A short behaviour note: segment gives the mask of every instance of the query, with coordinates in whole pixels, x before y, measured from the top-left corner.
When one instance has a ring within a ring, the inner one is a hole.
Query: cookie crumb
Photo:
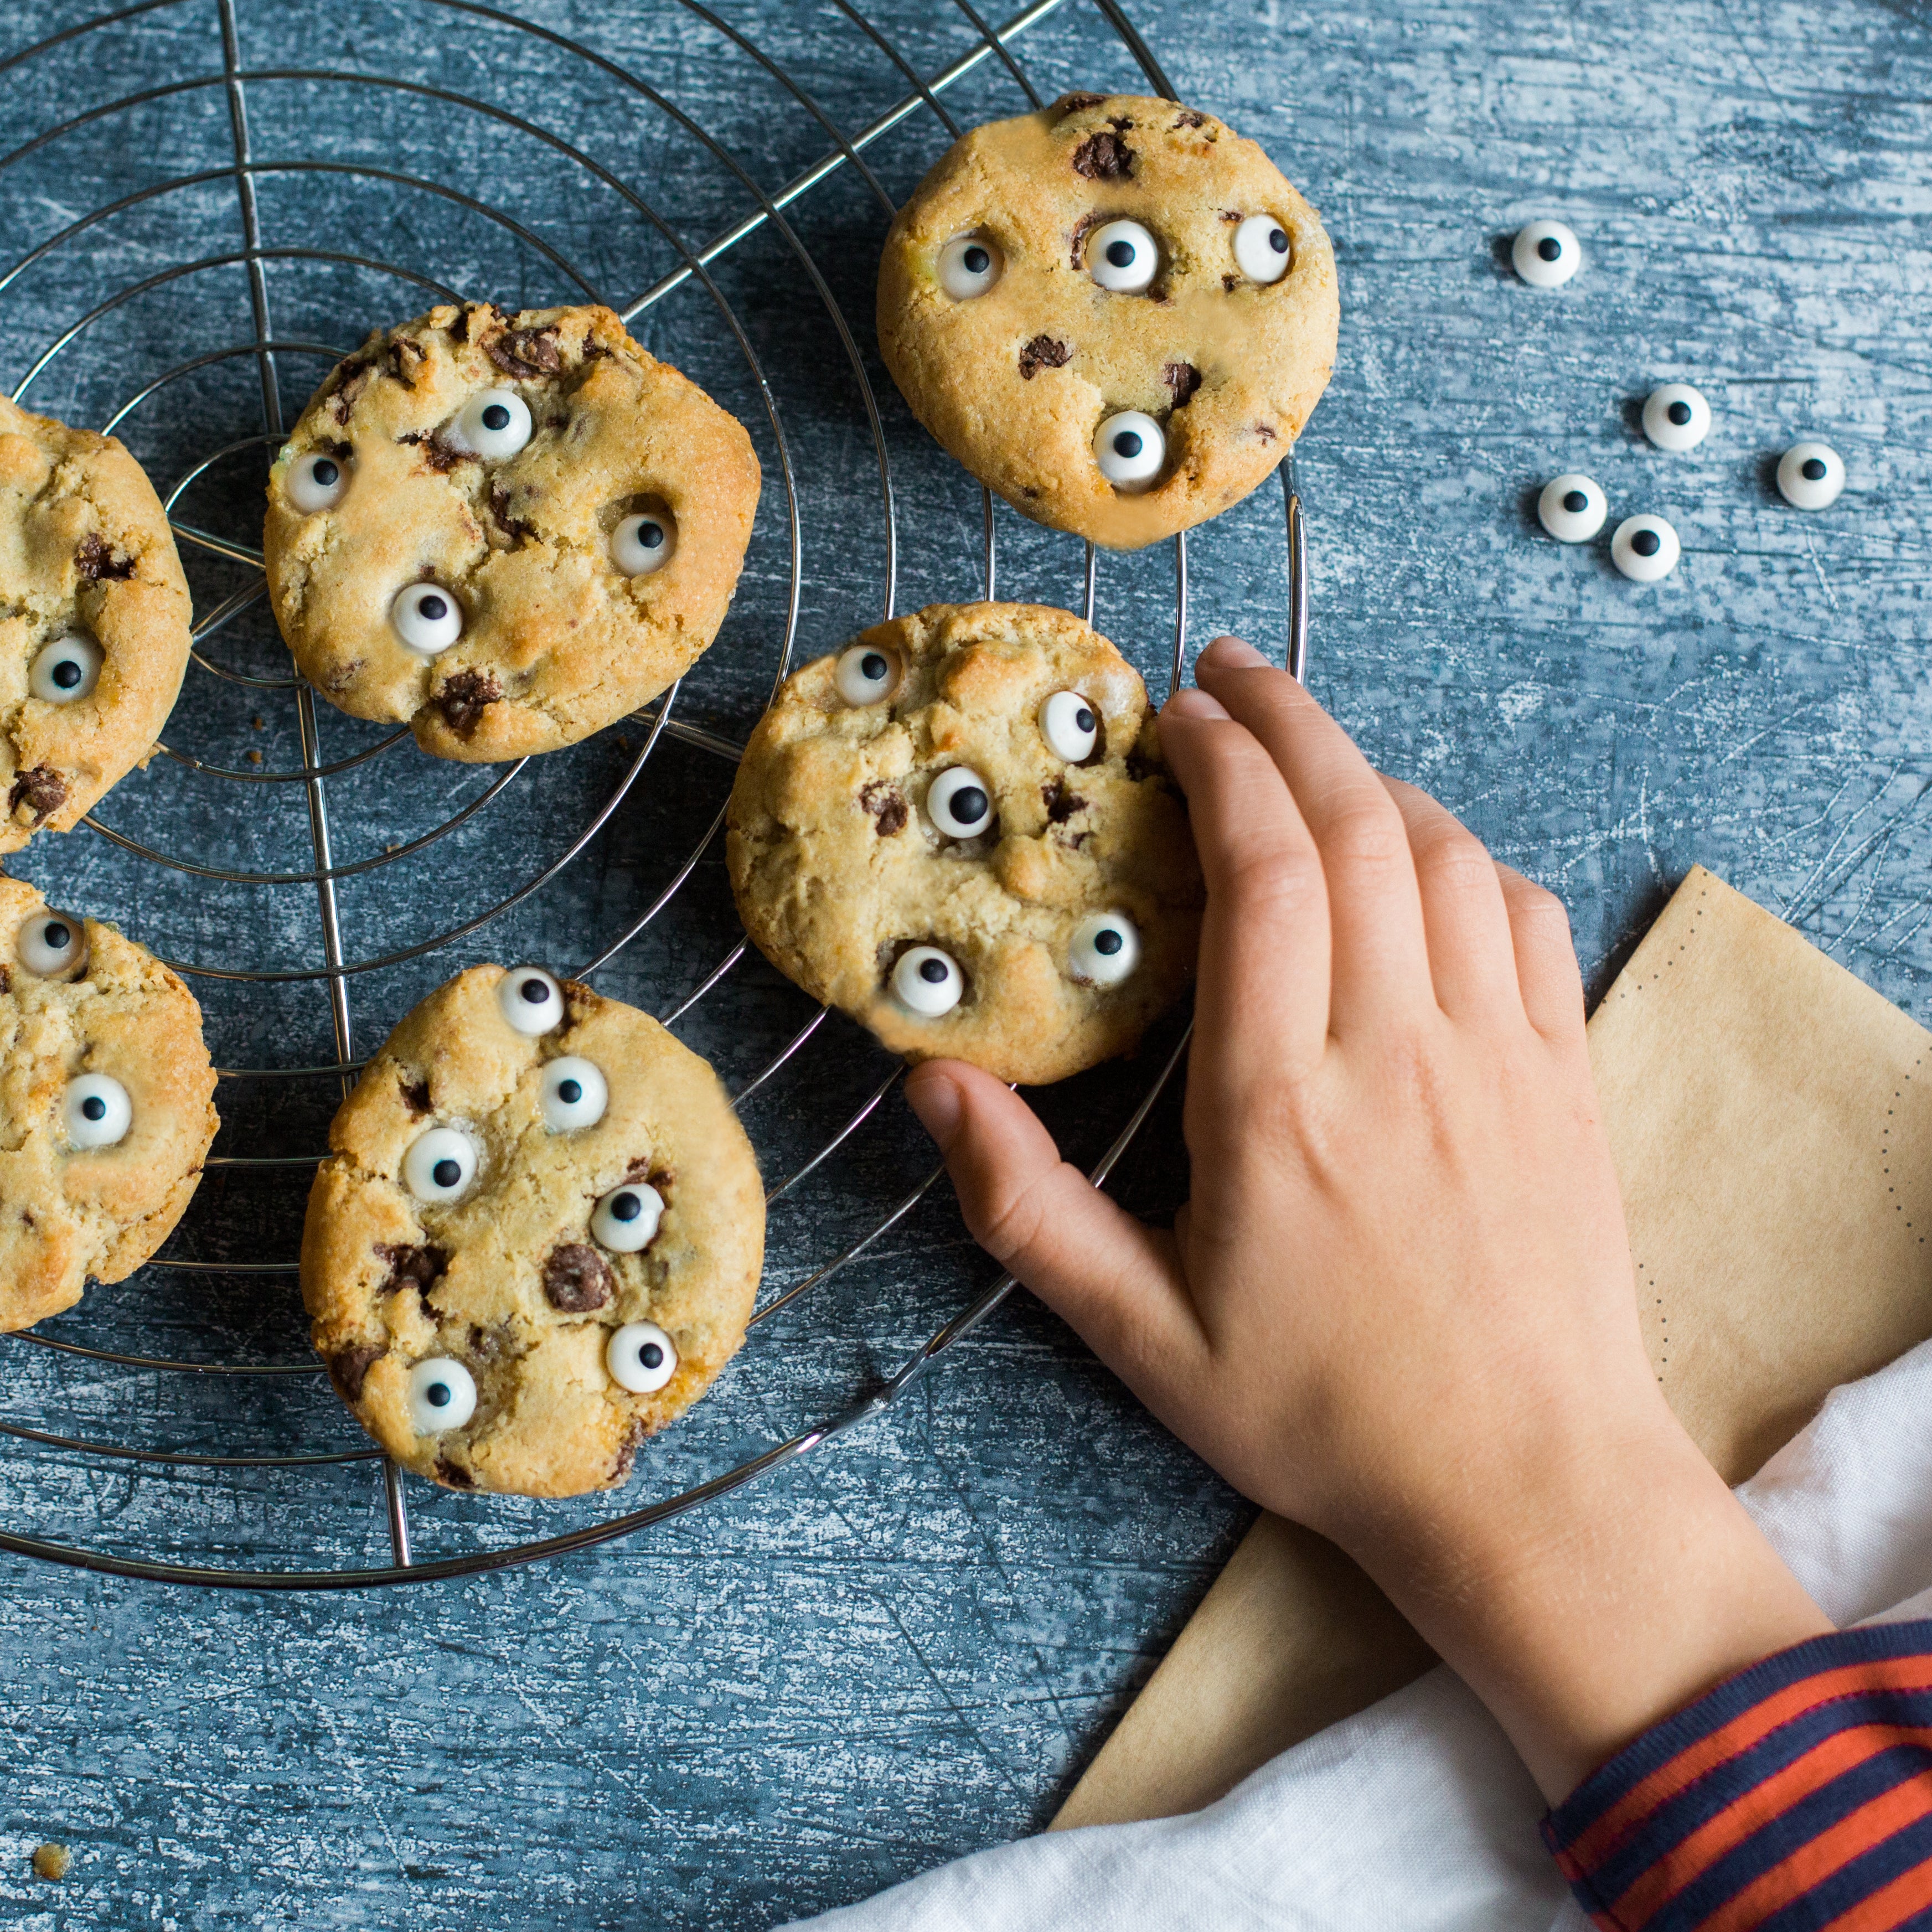
[[[260,749],[251,748],[244,754],[248,761],[254,765],[260,766],[263,762],[263,754]]]
[[[251,718],[250,723],[252,729],[260,730],[266,728],[266,721],[262,716],[256,716]]]
[[[32,1854],[32,1866],[37,1876],[57,1883],[64,1880],[70,1867],[70,1856],[68,1847],[61,1844],[48,1840],[38,1846]]]
[[[1041,367],[1058,368],[1065,365],[1071,358],[1070,346],[1042,333],[1033,338],[1020,349],[1018,360],[1019,373],[1023,379],[1030,380]]]

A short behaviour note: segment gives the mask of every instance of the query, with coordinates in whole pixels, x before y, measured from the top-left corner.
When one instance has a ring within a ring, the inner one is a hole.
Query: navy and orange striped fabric
[[[1850,1630],[1817,1638],[1747,1669],[1640,1738],[1590,1778],[1544,1822],[1544,1838],[1584,1910],[1608,1932],[1892,1932],[1907,1926],[1932,1928],[1932,1619]]]

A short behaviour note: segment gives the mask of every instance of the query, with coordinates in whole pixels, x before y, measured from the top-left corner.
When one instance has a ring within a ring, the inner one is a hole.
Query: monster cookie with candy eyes
[[[490,304],[447,306],[375,337],[338,368],[309,405],[272,468],[264,538],[266,567],[277,619],[304,675],[332,702],[353,716],[409,723],[424,749],[450,760],[489,763],[576,742],[662,693],[710,646],[724,619],[746,550],[759,492],[759,466],[744,428],[692,382],[639,347],[608,309],[580,307],[508,315]]]
[[[0,396],[0,854],[22,848],[38,830],[68,830],[132,767],[149,757],[178,692],[190,649],[190,598],[164,512],[146,476],[121,442],[28,412]]]
[[[710,1067],[646,1015],[536,968],[473,967],[428,996],[398,1025],[337,1114],[308,1204],[301,1277],[315,1345],[344,1400],[391,1456],[417,1473],[453,1487],[558,1497],[615,1486],[628,1478],[638,1444],[700,1397],[742,1342],[760,1271],[764,1197],[754,1154]]]
[[[118,1282],[149,1258],[178,1221],[193,1194],[219,1121],[212,1102],[215,1082],[195,1000],[176,976],[112,927],[46,904],[31,885],[0,876],[0,1331],[22,1329],[80,1300],[86,1280]]]
[[[958,1056],[1012,1082],[1037,1084],[1062,1078],[1130,1048],[1190,977],[1198,942],[1203,891],[1185,810],[1160,759],[1156,726],[1141,679],[1109,642],[1069,613],[1033,605],[936,606],[868,630],[842,653],[806,666],[789,680],[752,736],[728,808],[728,861],[740,916],[762,952],[803,989],[861,1020],[890,1048],[915,1058]]]
[[[882,259],[877,304],[880,350],[916,416],[965,468],[1031,518],[1109,547],[1131,549],[1193,526],[1242,499],[1274,472],[1320,398],[1333,367],[1339,319],[1335,262],[1319,218],[1260,149],[1210,116],[1153,98],[1070,94],[1049,109],[970,131],[933,169],[892,224]]]

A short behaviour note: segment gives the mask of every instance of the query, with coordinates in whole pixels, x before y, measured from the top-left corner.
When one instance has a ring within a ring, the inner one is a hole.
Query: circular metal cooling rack
[[[224,1068],[230,1096],[346,1091],[358,1070],[350,994],[357,982],[458,946],[551,884],[600,838],[669,740],[716,763],[718,808],[640,910],[586,961],[551,962],[586,978],[616,962],[672,904],[718,836],[737,743],[678,714],[679,686],[635,719],[642,738],[607,791],[529,872],[428,935],[356,950],[341,896],[442,844],[452,905],[476,866],[475,844],[456,836],[540,780],[526,759],[500,769],[430,765],[397,729],[326,760],[314,692],[298,676],[232,660],[226,646],[266,604],[260,548],[230,533],[259,515],[260,477],[286,428],[286,409],[354,344],[278,331],[272,273],[335,275],[358,291],[324,312],[382,318],[465,294],[417,268],[368,252],[275,242],[262,201],[282,186],[416,196],[508,248],[556,299],[608,302],[634,329],[687,286],[702,298],[679,317],[680,344],[715,330],[776,460],[783,533],[772,543],[763,512],[748,569],[782,586],[768,692],[790,669],[806,586],[800,480],[776,390],[748,320],[718,277],[753,237],[777,244],[808,286],[849,369],[877,464],[885,616],[899,589],[898,507],[879,405],[850,322],[786,212],[836,176],[860,182],[888,218],[894,208],[866,154],[904,124],[926,116],[948,142],[961,131],[946,99],[971,76],[1041,101],[1021,57],[1024,36],[1048,17],[1085,7],[1160,95],[1175,90],[1114,0],[1037,0],[996,27],[965,0],[952,0],[971,44],[937,71],[926,74],[877,21],[836,0],[841,23],[884,58],[907,91],[860,131],[848,134],[776,53],[698,0],[665,0],[666,10],[761,77],[827,144],[820,158],[770,192],[723,140],[623,59],[477,0],[430,0],[495,74],[527,59],[558,64],[622,107],[650,112],[709,166],[739,207],[699,243],[637,182],[522,109],[424,80],[322,64],[246,65],[236,0],[146,0],[78,22],[1,62],[0,74],[30,76],[61,60],[110,72],[141,31],[196,70],[103,98],[0,157],[0,176],[100,136],[134,140],[149,118],[214,102],[226,152],[103,200],[0,271],[0,301],[39,273],[64,269],[80,311],[32,357],[14,394],[31,406],[56,407],[45,394],[155,298],[227,276],[245,288],[248,310],[235,335],[160,367],[143,344],[134,380],[97,418],[108,432],[140,432],[152,408],[245,368],[259,396],[259,428],[232,421],[218,448],[181,452],[164,498],[183,550],[231,582],[196,622],[191,680],[170,728],[245,701],[292,710],[296,757],[203,758],[177,742],[156,748],[172,770],[254,802],[242,817],[212,805],[191,813],[208,849],[179,850],[128,830],[124,786],[84,822],[114,856],[152,869],[157,890],[188,904],[196,892],[313,894],[303,961],[172,957],[191,979],[245,986],[254,999],[307,983],[326,994],[335,1054],[322,1064]],[[400,1472],[372,1446],[222,1454],[144,1448],[0,1418],[0,1436],[64,1462],[70,1493],[96,1502],[112,1484],[376,1463],[392,1561],[374,1566],[326,1548],[308,1568],[226,1568],[0,1530],[0,1549],[87,1570],[176,1583],[284,1590],[333,1589],[454,1577],[538,1561],[626,1535],[745,1486],[888,1408],[1003,1302],[1015,1284],[1006,1276],[976,1295],[900,1364],[820,1422],[646,1505],[552,1534],[417,1560]],[[520,141],[622,212],[662,260],[656,278],[631,300],[614,300],[601,266],[569,253],[484,196],[370,160],[289,158],[256,152],[250,103],[284,87],[449,116],[470,141]],[[42,1328],[4,1340],[138,1396],[164,1378],[188,1378],[232,1399],[322,1373],[315,1359],[249,1363],[116,1350]],[[410,765],[406,787],[434,793],[427,820],[372,849],[338,854],[331,788],[398,760]],[[818,1264],[760,1303],[752,1328],[826,1283],[912,1214],[944,1171],[936,1167]],[[1301,675],[1307,634],[1304,538],[1291,458],[1283,466],[1289,669]],[[161,234],[142,259],[166,258],[177,217],[182,254],[88,302],[96,264],[130,219]],[[896,1064],[767,1196],[788,1196],[862,1133],[900,1076]],[[168,1252],[148,1267],[189,1276],[293,1278],[293,1260],[200,1258]],[[312,1170],[316,1154],[220,1154],[209,1159],[210,1180]],[[786,1072],[827,1017],[819,1010],[737,1088],[740,1108]],[[741,937],[660,1018],[676,1026],[727,986],[748,950]],[[1104,1181],[1182,1059],[1184,1032],[1091,1174]],[[1182,676],[1189,616],[1186,537],[1174,541],[1172,682]],[[217,844],[269,844],[304,832],[306,862],[228,862]],[[995,596],[1000,566],[993,499],[983,494],[983,595]],[[1098,559],[1090,544],[1084,556],[1084,613],[1094,618]],[[97,1288],[74,1326],[98,1336]],[[301,805],[267,826],[262,814],[284,798]],[[268,943],[292,922],[263,916]],[[218,227],[220,246],[194,252]]]

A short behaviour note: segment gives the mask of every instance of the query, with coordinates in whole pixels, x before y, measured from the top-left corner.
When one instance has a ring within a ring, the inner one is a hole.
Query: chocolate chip
[[[587,1312],[608,1305],[614,1294],[614,1280],[609,1266],[593,1247],[581,1244],[571,1244],[554,1249],[545,1262],[541,1278],[546,1297],[558,1310],[571,1313]]]
[[[1018,369],[1022,379],[1030,380],[1041,367],[1056,368],[1064,366],[1070,359],[1072,351],[1068,345],[1042,333],[1024,344],[1018,354]]]
[[[1272,442],[1276,436],[1276,431],[1271,425],[1264,423],[1256,425],[1256,433],[1258,439],[1264,442]]]
[[[1157,768],[1136,748],[1128,752],[1124,760],[1125,775],[1130,782],[1141,782],[1155,775]]]
[[[388,1352],[386,1342],[358,1345],[340,1351],[325,1360],[332,1382],[344,1400],[352,1404],[360,1400],[368,1370],[374,1362]]]
[[[1198,128],[1205,124],[1205,116],[1198,111],[1183,109],[1179,113],[1173,124],[1171,131],[1186,128]]]
[[[471,1490],[476,1486],[475,1480],[468,1472],[446,1457],[439,1457],[434,1466],[436,1478],[448,1486],[464,1490]]]
[[[1058,116],[1064,117],[1069,114],[1101,104],[1106,98],[1101,94],[1084,92],[1072,92],[1061,96],[1054,104],[1053,112]]]
[[[1109,116],[1108,125],[1114,129],[1122,133],[1131,130],[1135,124],[1132,118],[1125,116]]]
[[[428,1114],[431,1110],[430,1085],[426,1079],[412,1082],[399,1078],[399,1084],[403,1100],[412,1113],[418,1116]]]
[[[419,344],[408,338],[400,338],[389,345],[386,352],[387,375],[405,388],[413,388],[416,369],[427,359],[427,352]]]
[[[509,492],[502,484],[492,482],[489,494],[489,508],[491,517],[506,536],[510,538],[513,548],[519,545],[534,532],[534,526],[526,520],[518,518],[511,512]]]
[[[1082,267],[1085,242],[1092,230],[1108,218],[1096,212],[1090,212],[1079,218],[1070,233],[1069,255],[1070,266],[1077,270]]]
[[[888,837],[902,830],[908,822],[909,813],[907,801],[898,787],[885,780],[873,780],[862,788],[860,796],[862,807],[876,818],[878,835]]]
[[[545,374],[560,374],[562,365],[555,326],[539,329],[505,331],[483,344],[485,354],[500,370],[512,376],[526,378]]]
[[[403,433],[398,440],[400,442],[419,446],[424,465],[439,473],[448,473],[465,458],[466,452],[458,451],[438,440],[428,432],[412,431]]]
[[[1222,278],[1225,291],[1232,292],[1241,285],[1241,278],[1232,274],[1224,274]]]
[[[81,543],[75,559],[80,574],[90,580],[126,580],[132,576],[136,566],[134,557],[116,555],[104,538],[97,533],[90,533]]]
[[[1084,808],[1089,801],[1073,792],[1062,777],[1057,777],[1040,788],[1050,823],[1059,824],[1066,823],[1076,812]]]
[[[1111,181],[1126,180],[1131,176],[1135,156],[1132,149],[1117,131],[1103,130],[1091,135],[1078,146],[1071,158],[1073,170],[1084,178]]]
[[[449,727],[466,742],[472,736],[488,706],[502,698],[502,691],[494,674],[482,674],[466,668],[454,673],[434,694],[434,701]]]
[[[1173,392],[1174,409],[1186,406],[1200,386],[1202,374],[1195,366],[1186,362],[1168,362],[1163,367],[1162,379]]]
[[[424,1294],[446,1270],[448,1258],[447,1250],[433,1244],[376,1244],[374,1251],[387,1265],[390,1272],[379,1287],[378,1293],[392,1293],[408,1286]]]
[[[10,970],[3,965],[0,965],[0,995],[4,995],[11,992]]]
[[[18,772],[11,788],[9,801],[10,811],[18,821],[34,824],[43,820],[64,800],[68,793],[67,782],[60,772],[42,765]]]

